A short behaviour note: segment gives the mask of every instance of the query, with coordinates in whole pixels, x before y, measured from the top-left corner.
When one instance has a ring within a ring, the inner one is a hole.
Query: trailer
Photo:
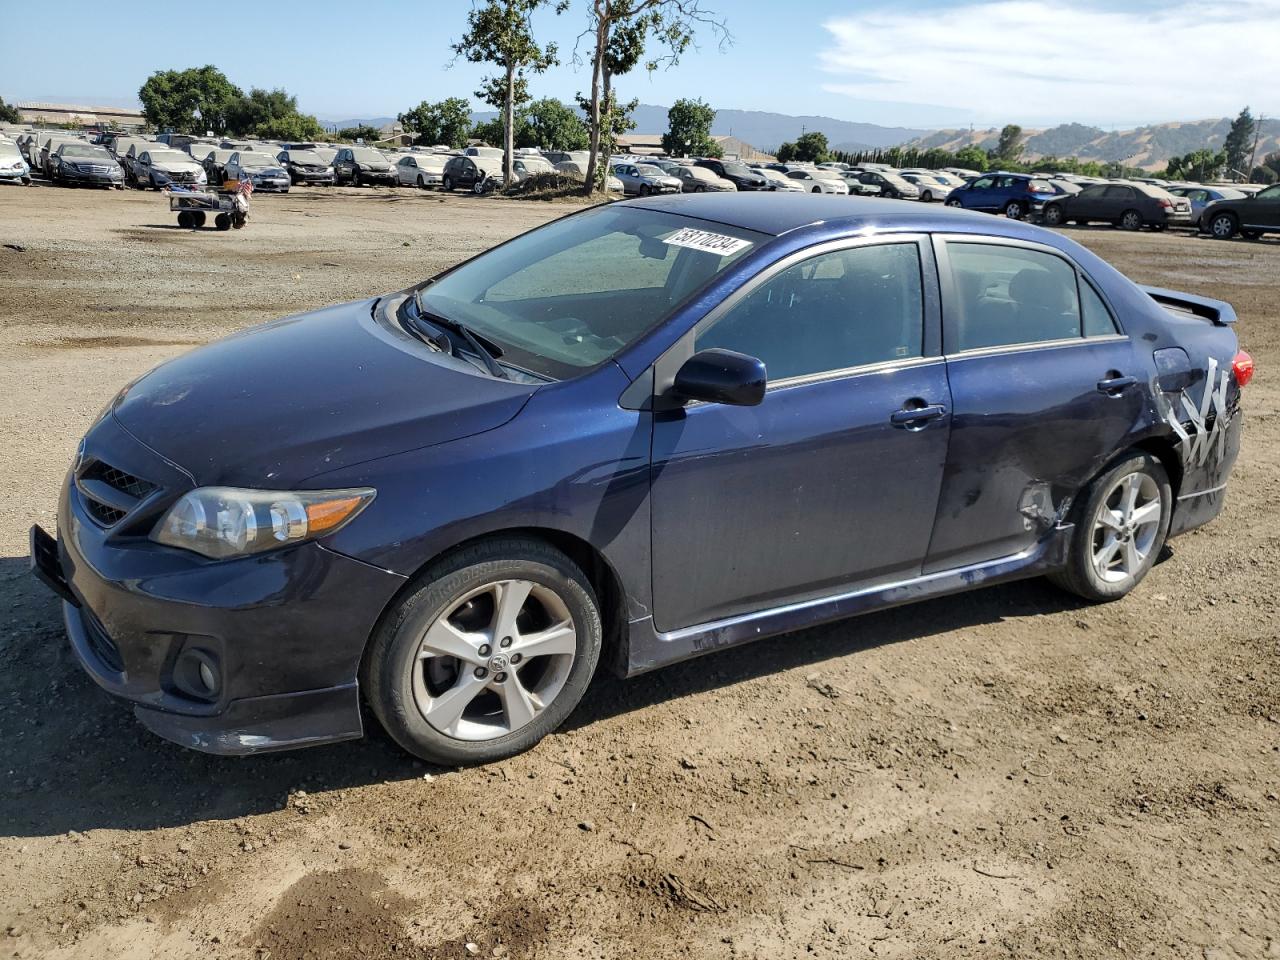
[[[194,191],[171,189],[169,197],[170,210],[177,213],[178,226],[185,228],[196,228],[203,227],[209,215],[213,216],[214,227],[219,230],[231,230],[236,209],[234,193],[223,193],[212,191]]]

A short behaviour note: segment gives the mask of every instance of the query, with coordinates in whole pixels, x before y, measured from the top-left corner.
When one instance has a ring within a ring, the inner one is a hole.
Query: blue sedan
[[[72,648],[86,671],[159,735],[203,751],[247,754],[362,736],[362,702],[408,752],[443,765],[492,761],[528,748],[567,719],[601,665],[627,675],[836,618],[1041,574],[1092,603],[1123,597],[1149,573],[1166,541],[1218,515],[1241,438],[1241,391],[1253,374],[1227,303],[1135,284],[1072,240],[1021,222],[889,201],[769,193],[681,195],[600,206],[547,224],[409,289],[272,323],[173,359],[119,391],[86,434],[60,495],[57,536],[32,528],[33,569],[60,597]]]
[[[1191,205],[1191,219],[1194,223],[1198,223],[1209,204],[1219,200],[1244,200],[1247,194],[1228,187],[1208,187],[1196,185],[1174,186],[1167,189],[1170,194],[1188,199]]]

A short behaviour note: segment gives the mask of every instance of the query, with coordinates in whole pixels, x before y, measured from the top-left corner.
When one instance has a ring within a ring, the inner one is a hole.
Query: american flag
[[[251,178],[244,178],[239,181],[237,188],[237,192],[247,197],[254,192],[254,186]]]

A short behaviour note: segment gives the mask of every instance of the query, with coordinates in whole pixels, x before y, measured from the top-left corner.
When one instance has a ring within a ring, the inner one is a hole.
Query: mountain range
[[[1121,161],[1127,165],[1149,169],[1164,168],[1170,158],[1202,149],[1220,150],[1231,125],[1229,118],[1175,122],[1144,126],[1122,131],[1105,131],[1096,127],[1073,123],[1043,129],[1025,130],[1024,158],[1033,160],[1046,156],[1069,157],[1102,162]],[[997,145],[1000,128],[989,129],[939,130],[912,139],[907,145],[925,148],[940,148],[953,152],[970,145],[986,150]],[[1265,119],[1259,127],[1256,162],[1280,150],[1280,119]]]

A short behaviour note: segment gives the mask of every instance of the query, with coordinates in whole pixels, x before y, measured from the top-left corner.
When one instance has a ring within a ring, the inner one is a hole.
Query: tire
[[[1043,221],[1046,226],[1057,226],[1061,225],[1065,222],[1064,211],[1060,204],[1049,204],[1044,208],[1043,215]]]
[[[193,211],[193,219],[195,227],[199,228],[204,226],[206,222],[206,214],[202,211]]]
[[[424,179],[420,174],[417,178],[416,187],[421,190],[426,190],[426,184]]]
[[[927,190],[920,196],[920,201],[927,203],[933,203],[933,195],[931,191]]]
[[[1016,200],[1012,200],[1006,204],[1003,211],[1005,216],[1010,219],[1017,220],[1022,220],[1026,215],[1026,208],[1022,201]]]
[[[370,708],[391,737],[408,752],[432,763],[454,766],[493,762],[530,749],[566,719],[584,695],[600,658],[603,629],[596,596],[586,576],[566,555],[539,540],[503,539],[483,542],[448,556],[430,567],[379,626],[361,664],[360,681]],[[512,631],[516,642],[504,648],[501,596],[518,597],[521,626]],[[518,673],[514,668],[521,645],[539,634],[555,644],[549,656],[528,655]],[[425,642],[444,623],[440,645],[433,649]],[[463,650],[466,660],[450,652]],[[518,690],[524,696],[508,700]]]
[[[947,207],[956,208],[963,208],[962,201],[955,199],[948,199],[945,204]]]
[[[185,229],[189,229],[195,227],[194,217],[190,211],[183,210],[179,212],[177,218],[178,226]]]
[[[638,195],[642,197],[646,197],[650,195],[652,189],[646,184],[641,184],[638,191]]]
[[[706,187],[703,185],[699,185],[695,187],[694,192],[698,193],[702,193],[706,192]]]
[[[359,187],[363,185],[362,174],[358,167],[352,170],[352,186]]]
[[[1232,239],[1238,231],[1239,225],[1235,215],[1227,212],[1214,215],[1209,222],[1207,232],[1216,239]]]
[[[815,185],[810,192],[815,194],[820,193],[822,192],[820,187],[816,186]]]
[[[450,193],[454,191],[453,181],[449,175],[444,175],[442,178],[441,187],[442,191]]]
[[[1049,579],[1061,588],[1093,602],[1109,602],[1123,597],[1141,582],[1154,564],[1166,540],[1174,497],[1165,469],[1157,459],[1145,453],[1131,453],[1116,462],[1091,484],[1073,511],[1075,526],[1067,564],[1063,570],[1050,574]],[[1152,503],[1158,503],[1158,512],[1151,521],[1134,523]],[[1126,509],[1126,497],[1132,488],[1138,489],[1137,510]],[[1117,523],[1124,528],[1117,532]]]
[[[149,188],[155,190],[159,190],[160,188],[156,183],[154,175],[149,175]]]
[[[225,213],[220,213],[216,215],[214,223],[217,230],[224,231],[231,229],[231,217]]]
[[[1140,212],[1134,209],[1123,211],[1117,222],[1117,226],[1125,230],[1133,232],[1140,230],[1143,224],[1143,218]]]

